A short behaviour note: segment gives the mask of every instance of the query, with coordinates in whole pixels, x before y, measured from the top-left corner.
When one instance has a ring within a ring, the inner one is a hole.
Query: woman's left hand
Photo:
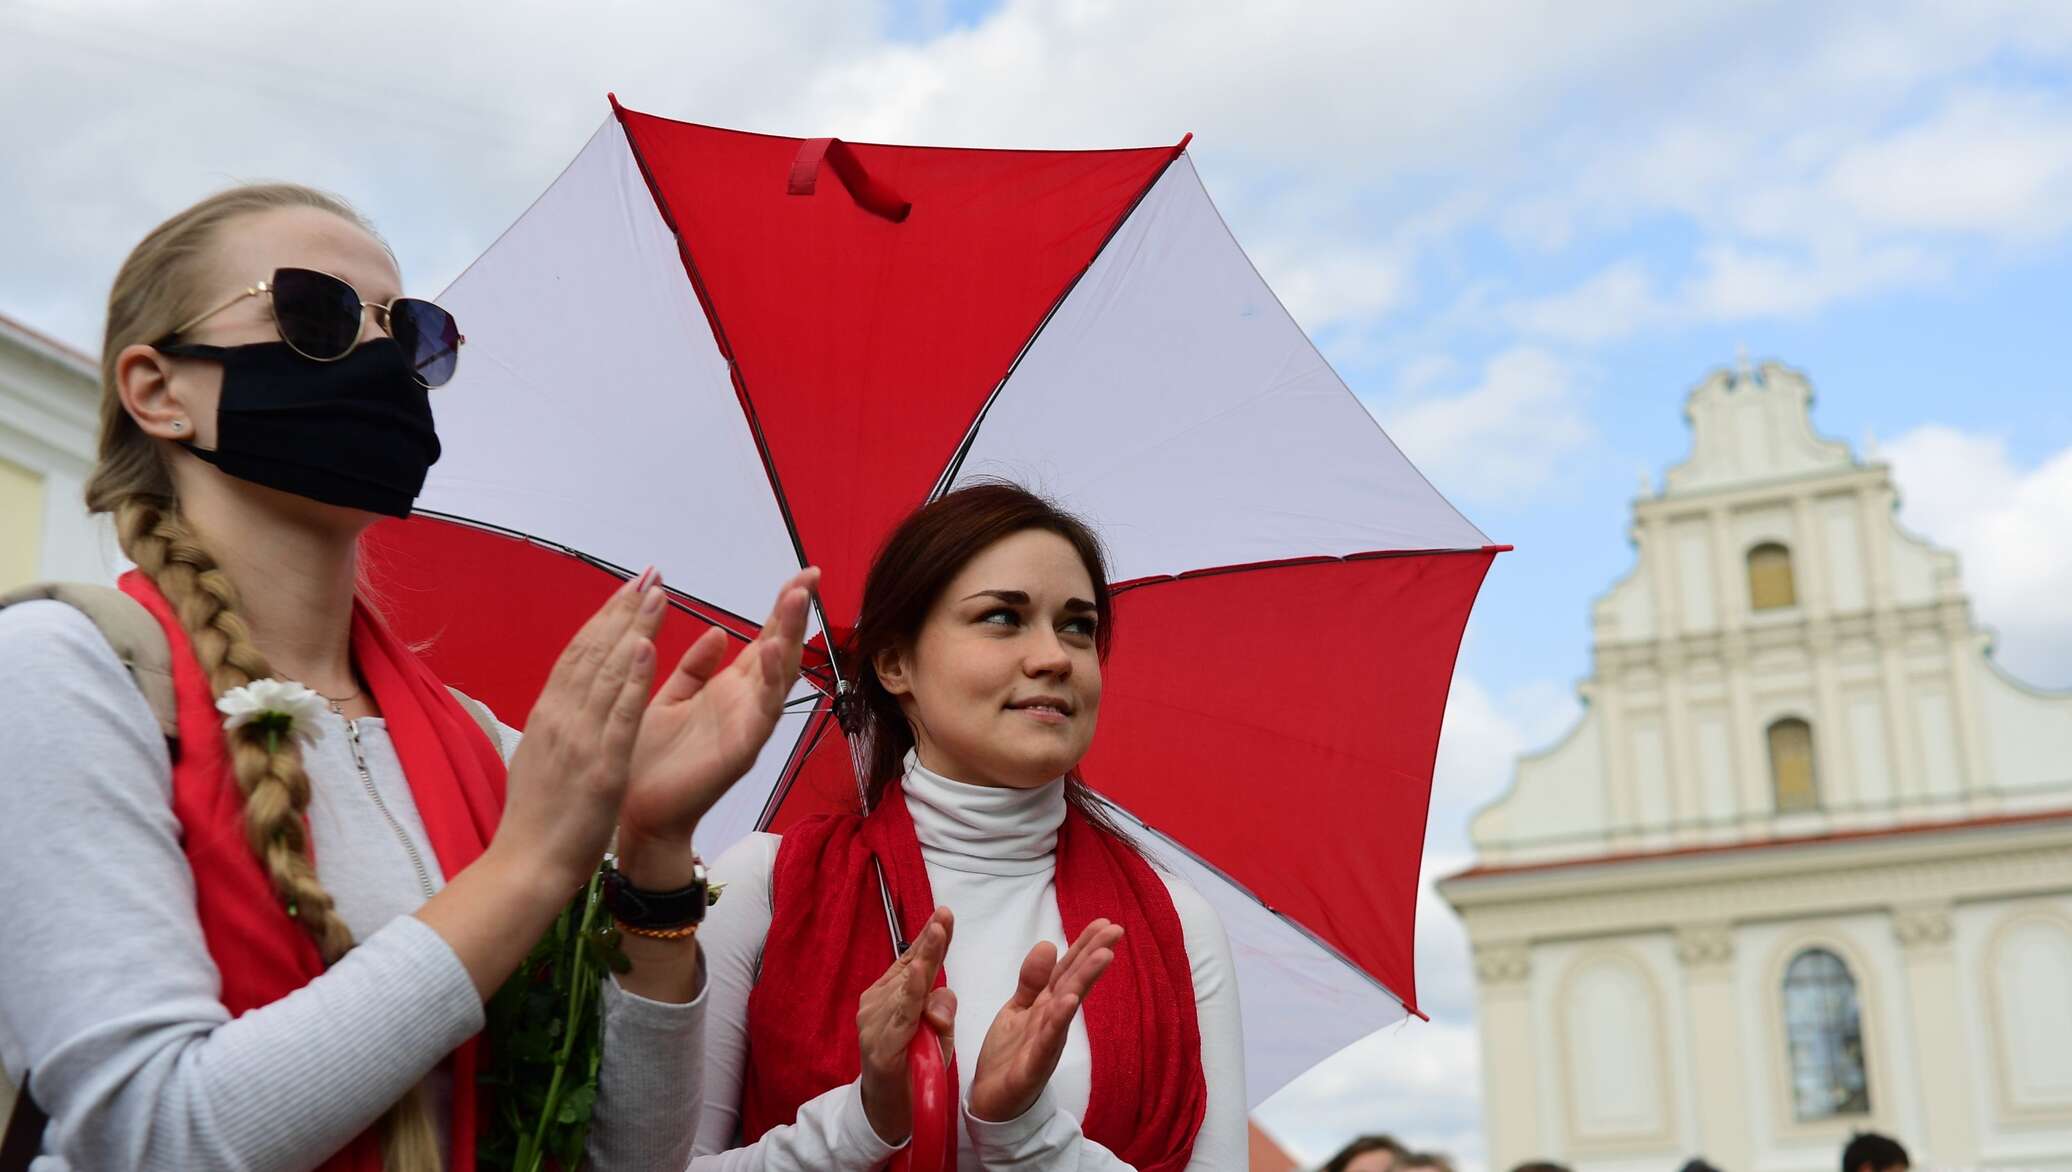
[[[1123,928],[1102,918],[1089,923],[1060,960],[1052,943],[1039,942],[1024,959],[1016,990],[989,1028],[980,1049],[968,1096],[969,1110],[982,1121],[999,1122],[1015,1119],[1030,1109],[1049,1080],[1061,1056],[1071,1022],[1089,990],[1114,959],[1114,947],[1123,936]]]
[[[619,854],[628,864],[638,858],[644,870],[687,862],[691,837],[700,819],[751,766],[773,730],[799,669],[810,594],[820,578],[818,568],[807,568],[786,583],[758,637],[721,670],[726,635],[715,627],[696,640],[646,708],[632,752],[628,785],[620,809]]]

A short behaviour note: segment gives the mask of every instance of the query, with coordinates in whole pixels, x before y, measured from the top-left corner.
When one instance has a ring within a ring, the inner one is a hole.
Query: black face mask
[[[163,353],[221,361],[225,371],[217,414],[216,447],[209,451],[189,444],[189,451],[229,475],[324,503],[406,518],[430,468],[441,455],[427,388],[416,380],[401,348],[390,338],[379,338],[360,345],[336,362],[317,362],[299,355],[283,342],[222,347],[186,343],[158,347]]]

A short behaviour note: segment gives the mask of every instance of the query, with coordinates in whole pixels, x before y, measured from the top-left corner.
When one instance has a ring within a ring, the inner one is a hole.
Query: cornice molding
[[[1707,924],[1806,918],[2016,896],[2072,892],[2072,822],[2053,821],[1964,833],[1894,837],[1720,854],[1662,858],[1507,875],[1461,876],[1441,881],[1440,890],[1461,916],[1473,940],[1546,941],[1675,929]],[[1930,922],[1916,916],[1923,941],[1934,933]]]

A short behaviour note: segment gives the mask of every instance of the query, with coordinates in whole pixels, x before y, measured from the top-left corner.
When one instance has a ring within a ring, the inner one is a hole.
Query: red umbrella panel
[[[852,622],[870,555],[911,508],[974,478],[1007,478],[1047,494],[1096,525],[1112,554],[1118,608],[1099,733],[1083,774],[1222,915],[1237,959],[1252,1104],[1331,1052],[1415,1008],[1412,947],[1420,855],[1440,723],[1464,622],[1495,550],[1402,456],[1282,308],[1224,226],[1184,150],[1014,151],[867,145],[741,133],[657,118],[615,106],[614,113],[557,181],[443,296],[469,335],[460,375],[434,398],[444,449],[413,518],[370,535],[375,581],[395,621],[449,680],[520,722],[560,646],[609,589],[650,562],[664,573],[677,602],[661,641],[665,664],[708,625],[751,639],[777,585],[803,563],[825,569],[814,645],[777,733],[754,769],[698,831],[708,857],[745,835],[858,800],[847,743],[831,716],[837,683],[823,632]]]

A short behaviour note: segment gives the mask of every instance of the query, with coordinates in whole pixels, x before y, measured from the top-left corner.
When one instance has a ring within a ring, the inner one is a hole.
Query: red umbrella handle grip
[[[957,1165],[957,1121],[959,1106],[958,1075],[933,1027],[923,1021],[907,1049],[912,1128],[909,1144],[893,1156],[889,1164],[890,1172],[955,1172]]]

